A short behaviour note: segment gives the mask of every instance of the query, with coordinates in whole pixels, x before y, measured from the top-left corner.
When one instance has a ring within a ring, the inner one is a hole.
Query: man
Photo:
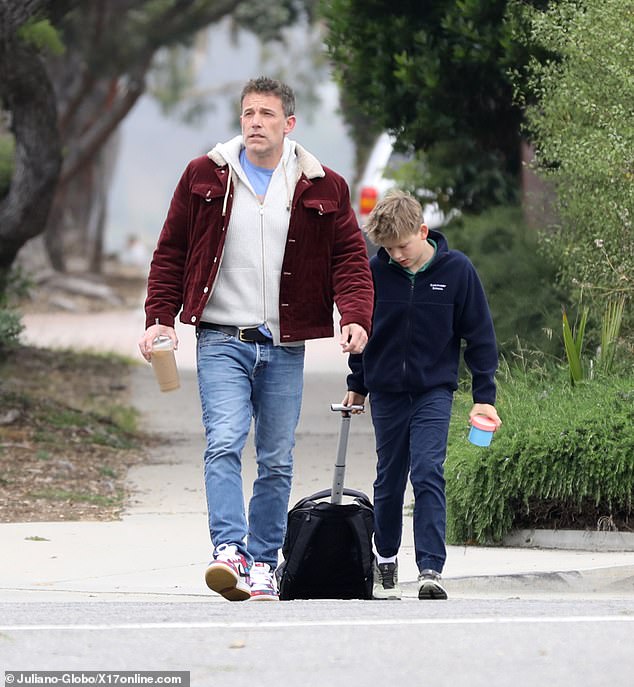
[[[139,343],[141,352],[149,361],[154,337],[165,333],[178,345],[173,326],[178,311],[182,322],[196,326],[198,379],[207,444],[203,462],[213,557],[204,575],[208,586],[229,600],[278,599],[273,574],[284,536],[292,473],[292,452],[300,411],[303,381],[304,340],[333,335],[333,298],[341,316],[341,346],[344,353],[361,353],[367,340],[372,315],[373,289],[364,241],[350,204],[346,181],[286,136],[295,128],[294,94],[286,84],[263,77],[247,82],[241,96],[241,134],[189,163],[176,189],[151,263],[146,304],[146,331]],[[241,457],[253,416],[258,470],[247,514],[242,491]]]

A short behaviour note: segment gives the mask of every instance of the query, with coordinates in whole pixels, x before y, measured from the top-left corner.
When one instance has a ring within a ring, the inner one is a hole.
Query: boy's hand
[[[502,423],[494,406],[489,404],[476,403],[473,406],[469,414],[469,422],[472,423],[472,418],[476,415],[483,415],[494,421],[496,425],[495,429],[498,430]]]
[[[342,401],[342,404],[347,407],[355,405],[359,405],[363,406],[365,401],[365,396],[358,393],[352,391],[348,391]],[[365,411],[353,410],[351,414],[359,414]]]

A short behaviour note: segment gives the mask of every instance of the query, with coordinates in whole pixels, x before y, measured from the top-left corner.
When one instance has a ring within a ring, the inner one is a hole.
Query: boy
[[[366,230],[371,241],[381,248],[370,262],[375,290],[375,304],[372,333],[363,353],[349,356],[348,391],[343,401],[345,405],[363,404],[366,394],[371,394],[371,413],[376,437],[377,471],[374,489],[376,559],[374,565],[373,597],[377,599],[399,599],[397,554],[401,543],[403,502],[408,473],[414,490],[414,537],[420,599],[447,599],[440,577],[446,560],[445,537],[446,512],[444,466],[453,393],[457,387],[461,339],[467,343],[463,356],[472,376],[473,407],[468,416],[483,415],[502,425],[494,406],[496,391],[494,377],[498,362],[494,329],[486,298],[475,268],[464,254],[449,249],[445,236],[426,227],[419,201],[404,192],[394,191],[378,203],[368,219]]]

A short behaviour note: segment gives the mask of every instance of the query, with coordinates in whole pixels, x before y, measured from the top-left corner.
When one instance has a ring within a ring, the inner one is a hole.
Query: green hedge
[[[570,388],[562,371],[562,378],[538,385],[516,380],[500,384],[497,405],[503,424],[488,448],[475,447],[467,441],[467,418],[471,400],[465,392],[456,396],[446,467],[448,520],[447,539],[449,543],[473,542],[483,544],[498,542],[514,528],[547,527],[599,528],[601,519],[614,527],[634,529],[632,511],[634,488],[634,378],[632,374],[606,379],[598,379]]]

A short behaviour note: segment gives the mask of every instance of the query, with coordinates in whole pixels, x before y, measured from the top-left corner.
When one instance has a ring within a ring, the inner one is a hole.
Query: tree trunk
[[[524,217],[527,225],[537,230],[542,230],[551,228],[557,220],[556,205],[556,195],[554,187],[536,173],[533,166],[534,160],[534,147],[526,141],[522,141],[521,146],[522,161],[523,161],[521,178],[522,200],[522,206]]]
[[[42,61],[36,50],[16,37],[17,25],[8,25],[12,19],[10,7],[3,3],[0,9],[0,24],[2,32],[0,36],[0,100],[10,115],[10,129],[15,139],[14,168],[9,191],[0,201],[0,272],[5,272],[11,267],[19,250],[28,240],[41,232],[45,225],[61,166],[61,145],[57,127],[57,112],[55,95]],[[31,2],[27,5],[42,7],[45,3]]]
[[[95,264],[95,254],[102,254],[103,230],[98,229],[99,223],[105,224],[107,192],[111,179],[118,142],[117,127],[145,90],[145,76],[150,64],[149,60],[136,68],[134,79],[130,79],[125,88],[112,79],[93,79],[88,89],[81,97],[81,107],[77,107],[75,101],[66,100],[67,108],[75,109],[74,114],[65,111],[60,113],[65,154],[56,195],[45,231],[45,243],[53,269],[66,272],[68,259],[83,258],[83,270],[91,263]],[[88,84],[79,87],[84,89]]]

